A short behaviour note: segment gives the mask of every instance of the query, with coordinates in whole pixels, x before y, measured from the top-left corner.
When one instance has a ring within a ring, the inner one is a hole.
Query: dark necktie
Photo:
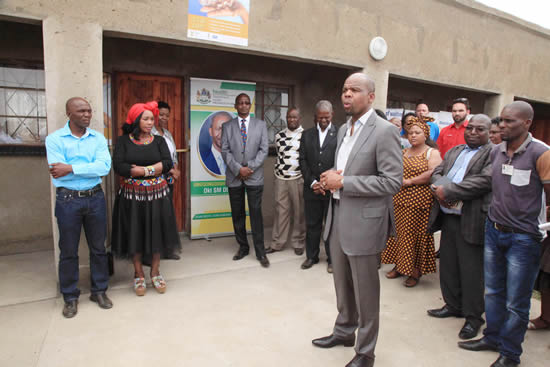
[[[245,125],[246,119],[242,119],[241,122],[241,126],[240,131],[241,129],[241,134],[243,142],[243,146],[246,147],[247,138],[246,123]]]

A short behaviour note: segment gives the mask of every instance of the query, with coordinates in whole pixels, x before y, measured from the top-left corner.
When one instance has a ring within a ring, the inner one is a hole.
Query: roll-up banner
[[[191,239],[204,238],[234,234],[232,222],[228,190],[225,184],[225,173],[226,167],[221,155],[221,146],[222,124],[237,116],[234,106],[236,96],[242,93],[246,93],[252,102],[251,111],[251,117],[255,108],[255,84],[246,82],[191,78],[190,89],[190,139],[191,183],[190,187],[191,205]],[[247,210],[247,230],[251,229]]]

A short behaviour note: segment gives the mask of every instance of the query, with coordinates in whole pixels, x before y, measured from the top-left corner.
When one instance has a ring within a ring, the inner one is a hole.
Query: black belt
[[[101,185],[99,184],[88,190],[72,190],[62,187],[58,187],[56,190],[57,193],[70,194],[74,195],[76,197],[89,197],[93,195],[98,192],[102,191]]]
[[[493,222],[493,225],[495,229],[501,232],[508,233],[527,234],[531,234],[528,232],[501,225],[497,223]]]

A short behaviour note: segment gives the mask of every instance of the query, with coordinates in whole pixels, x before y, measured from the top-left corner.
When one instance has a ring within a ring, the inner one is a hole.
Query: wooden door
[[[537,118],[536,116],[531,126],[530,131],[534,137],[550,145],[550,118]]]
[[[115,78],[116,112],[113,137],[121,136],[121,127],[124,123],[126,119],[128,111],[133,104],[151,101],[157,101],[161,100],[167,102],[171,108],[170,120],[168,130],[173,134],[177,149],[184,149],[185,145],[187,132],[183,122],[183,108],[184,104],[182,92],[182,79],[174,77],[147,75],[128,73],[116,73]],[[186,220],[186,183],[188,179],[187,175],[186,158],[183,153],[178,153],[179,168],[181,172],[180,179],[174,183],[174,201],[175,213],[178,227],[178,231],[183,231]]]

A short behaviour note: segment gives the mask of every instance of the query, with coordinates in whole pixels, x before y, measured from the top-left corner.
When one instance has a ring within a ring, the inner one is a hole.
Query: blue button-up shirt
[[[479,151],[480,147],[473,149],[470,148],[466,145],[455,161],[452,167],[448,172],[447,177],[454,183],[459,183],[463,180],[469,163],[475,154]],[[455,214],[460,215],[462,210],[458,209],[449,209],[441,206],[441,210],[445,213],[450,214]]]
[[[98,132],[91,129],[87,129],[85,134],[79,138],[72,135],[68,122],[64,127],[47,136],[46,141],[46,147],[48,164],[58,163],[71,164],[73,172],[65,176],[56,179],[52,178],[52,181],[55,187],[62,187],[73,190],[87,190],[92,188],[101,182],[101,177],[109,173],[111,166],[111,159],[105,137]]]

